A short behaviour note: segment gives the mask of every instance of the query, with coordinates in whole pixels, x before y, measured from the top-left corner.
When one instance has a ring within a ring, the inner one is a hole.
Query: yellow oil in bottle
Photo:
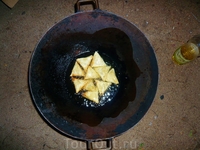
[[[200,34],[194,36],[189,40],[188,41],[188,42],[179,47],[174,53],[172,58],[174,62],[180,65],[186,64],[186,63],[190,62],[196,58],[200,55]]]
[[[187,43],[181,46],[174,52],[173,57],[172,57],[174,62],[180,65],[186,64],[187,63],[195,59],[199,54],[199,49],[197,45],[193,43]]]

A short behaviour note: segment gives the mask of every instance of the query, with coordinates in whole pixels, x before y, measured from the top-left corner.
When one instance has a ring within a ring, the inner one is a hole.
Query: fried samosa
[[[91,63],[91,67],[96,67],[103,66],[107,66],[103,59],[102,58],[99,54],[98,52],[95,52],[93,56],[92,62]]]
[[[101,96],[102,95],[103,95],[108,88],[112,83],[98,80],[95,80],[96,85]]]
[[[96,103],[99,103],[99,100],[98,91],[87,91],[83,93],[82,92],[82,96]]]
[[[85,73],[77,62],[75,62],[75,64],[70,75],[71,76],[77,76],[75,77],[85,76]]]
[[[85,73],[87,69],[90,64],[93,57],[91,54],[90,56],[82,58],[78,58],[77,61],[82,67],[84,69]]]
[[[94,80],[88,80],[88,82],[84,85],[83,90],[88,91],[98,91],[97,87],[94,85]]]
[[[99,67],[95,67],[94,69],[100,76],[103,81],[105,81],[105,78],[111,67],[112,66],[101,66]]]
[[[100,78],[99,74],[91,67],[89,66],[86,73],[85,78],[86,79],[95,79]]]
[[[83,86],[88,82],[88,80],[84,80],[75,78],[72,78],[72,80],[74,84],[76,93],[77,93],[82,90]]]
[[[114,83],[115,84],[119,84],[119,82],[116,76],[115,72],[116,71],[112,68],[107,74],[105,78],[105,81]]]

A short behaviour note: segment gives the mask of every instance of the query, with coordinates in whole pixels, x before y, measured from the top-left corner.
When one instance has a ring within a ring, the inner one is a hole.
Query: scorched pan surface
[[[158,68],[156,58],[152,47],[142,32],[130,22],[114,14],[97,9],[91,11],[79,12],[67,17],[52,27],[42,38],[36,47],[31,59],[29,70],[29,86],[33,101],[40,114],[51,126],[67,136],[82,140],[90,140],[109,139],[121,134],[137,124],[147,111],[152,103],[156,92],[158,80]],[[119,85],[110,90],[111,96],[106,98],[98,105],[91,102],[87,102],[79,95],[74,94],[75,92],[74,87],[70,78],[70,74],[76,58],[87,56],[98,51],[105,61],[116,70],[116,74],[119,80]]]

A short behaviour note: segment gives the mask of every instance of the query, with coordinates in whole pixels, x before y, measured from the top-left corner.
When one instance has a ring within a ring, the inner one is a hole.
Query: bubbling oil
[[[82,106],[89,107],[96,107],[103,106],[107,103],[112,101],[113,97],[115,97],[116,94],[119,88],[119,85],[116,85],[112,84],[105,92],[104,94],[99,96],[99,102],[98,104],[91,101],[85,98],[82,99],[84,99],[82,105]]]

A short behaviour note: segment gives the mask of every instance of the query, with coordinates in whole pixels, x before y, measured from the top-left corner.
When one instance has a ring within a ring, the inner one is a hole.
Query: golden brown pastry
[[[88,82],[83,86],[83,90],[86,91],[97,91],[98,93],[98,90],[94,83],[94,80],[88,80]]]
[[[78,58],[77,61],[82,67],[84,69],[85,73],[87,69],[90,64],[93,57],[91,54],[90,56],[82,58]]]
[[[105,81],[105,78],[109,70],[110,70],[111,66],[98,66],[100,67],[95,67],[94,69],[100,76],[103,81]]]
[[[83,86],[88,82],[88,80],[84,80],[75,78],[72,78],[72,80],[74,84],[76,93],[77,93],[82,90]]]
[[[86,79],[95,79],[100,78],[99,74],[91,67],[89,66],[86,73],[85,78]]]
[[[120,84],[116,76],[114,68],[110,68],[112,67],[107,65],[106,64],[103,59],[98,53],[99,52],[95,52],[93,56],[91,55],[87,57],[77,59],[70,75],[72,80],[74,84],[76,93],[79,93],[81,90],[81,95],[89,100],[90,100],[96,103],[99,103],[99,96],[102,96],[111,85],[112,83],[116,84]]]
[[[75,77],[85,76],[85,73],[77,62],[75,62],[75,64],[70,75],[71,76],[77,76]]]
[[[114,83],[115,84],[119,84],[119,82],[116,76],[115,72],[116,71],[112,68],[107,74],[105,78],[105,81]]]
[[[99,100],[98,91],[87,91],[83,93],[82,92],[82,96],[96,103],[99,103]]]
[[[99,80],[95,80],[96,84],[97,87],[100,94],[101,95],[103,95],[108,88],[111,84],[110,82],[101,81]]]
[[[106,64],[102,58],[99,54],[98,52],[95,52],[91,63],[91,67],[95,67],[104,66],[108,66]]]

